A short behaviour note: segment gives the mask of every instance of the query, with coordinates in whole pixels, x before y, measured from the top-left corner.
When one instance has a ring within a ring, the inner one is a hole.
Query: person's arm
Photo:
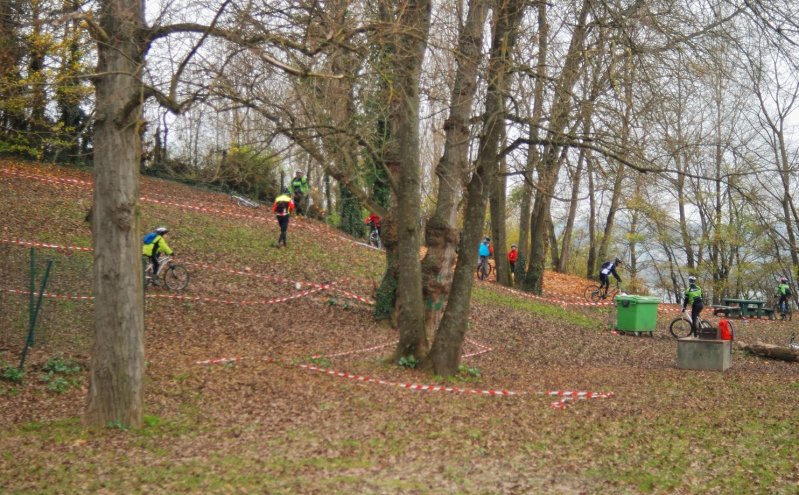
[[[169,247],[164,238],[162,237],[159,241],[159,252],[161,252],[168,256],[173,254],[173,250]]]

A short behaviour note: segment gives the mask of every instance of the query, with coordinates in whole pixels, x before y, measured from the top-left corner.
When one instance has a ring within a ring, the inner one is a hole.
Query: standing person
[[[788,279],[785,277],[781,277],[779,286],[777,287],[775,296],[779,297],[778,307],[781,314],[783,317],[788,311],[788,303],[789,297],[793,294],[788,283]]]
[[[696,276],[689,276],[688,279],[689,286],[684,293],[684,298],[682,307],[682,311],[685,312],[688,305],[691,305],[691,336],[698,337],[698,318],[704,306],[702,296],[702,289],[696,285]]]
[[[290,214],[294,211],[295,205],[290,196],[288,188],[284,188],[283,193],[276,198],[272,210],[276,215],[277,220],[280,227],[280,234],[277,244],[277,248],[281,247],[281,242],[283,247],[287,247],[286,236],[289,223]]]
[[[166,227],[157,227],[154,231],[147,234],[143,240],[143,247],[142,251],[143,255],[149,257],[153,265],[153,271],[151,275],[151,279],[154,285],[160,285],[158,275],[160,266],[159,259],[161,254],[168,256],[173,254],[173,250],[167,244],[165,237],[169,231]]]
[[[307,179],[301,170],[297,170],[291,184],[291,189],[293,193],[293,199],[298,217],[305,214],[304,210],[305,198],[309,190],[309,187]]]
[[[604,290],[604,294],[606,295],[609,288],[610,282],[609,276],[612,274],[619,284],[622,281],[615,268],[622,265],[622,261],[617,256],[614,260],[605,262],[601,265],[599,277],[600,284],[600,288]]]
[[[518,250],[516,244],[512,244],[509,253],[508,251],[507,257],[510,267],[511,275],[515,274],[515,265],[518,258]]]

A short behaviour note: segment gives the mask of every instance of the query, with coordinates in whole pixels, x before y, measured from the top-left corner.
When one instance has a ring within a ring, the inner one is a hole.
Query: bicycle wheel
[[[477,271],[477,275],[479,280],[485,280],[488,276],[489,272],[487,263],[480,263],[478,266]]]
[[[381,243],[379,235],[377,231],[373,231],[370,233],[369,240],[369,244],[374,247],[379,248],[381,248]]]
[[[167,287],[171,290],[176,291],[180,291],[186,288],[189,282],[189,275],[187,270],[182,265],[171,265],[165,270],[164,281]]]
[[[590,285],[585,288],[584,293],[584,297],[587,301],[592,302],[597,302],[601,297],[601,290],[599,285]]]
[[[687,337],[691,335],[691,324],[688,320],[683,317],[678,317],[680,318],[676,318],[670,323],[669,330],[671,334],[674,338],[680,338]]]

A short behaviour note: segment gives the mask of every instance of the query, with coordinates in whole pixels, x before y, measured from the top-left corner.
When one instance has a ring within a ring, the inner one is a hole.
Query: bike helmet
[[[688,279],[689,284],[691,284],[695,283],[697,279],[696,277],[692,275],[693,276],[689,276]]]
[[[517,248],[517,245],[516,244],[512,244],[511,247],[512,248]]]
[[[787,283],[788,281],[788,279],[784,276],[780,278],[780,282],[783,283]]]
[[[164,234],[168,233],[168,229],[165,227],[159,227],[155,229],[155,232],[160,235],[164,235]]]
[[[615,258],[615,263],[620,264],[618,263],[622,263],[622,260],[618,257]]]
[[[289,194],[289,192],[290,192],[288,187],[284,187],[282,190],[282,193],[285,194]]]
[[[484,242],[490,242],[490,238],[489,237],[485,237],[484,240]]]
[[[301,170],[296,170],[295,173],[295,175],[302,175],[303,173],[303,171]]]

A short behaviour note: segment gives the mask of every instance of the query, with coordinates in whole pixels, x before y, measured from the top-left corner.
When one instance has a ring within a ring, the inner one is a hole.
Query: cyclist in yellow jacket
[[[692,336],[697,337],[698,335],[698,317],[704,307],[702,296],[702,289],[696,285],[696,277],[692,275],[688,277],[689,287],[685,290],[684,299],[682,307],[682,311],[685,312],[687,307],[691,305],[691,316]]]
[[[149,233],[145,236],[142,251],[144,256],[149,257],[153,264],[153,270],[152,275],[154,284],[158,286],[159,258],[162,253],[168,256],[173,254],[173,250],[168,245],[164,237],[170,231],[165,227],[157,227],[154,231]]]

